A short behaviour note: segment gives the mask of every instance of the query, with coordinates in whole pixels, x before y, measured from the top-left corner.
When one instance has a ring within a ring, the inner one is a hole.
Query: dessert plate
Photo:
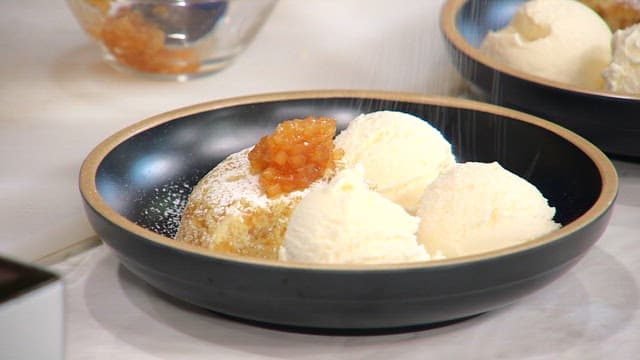
[[[508,24],[516,11],[526,0],[448,0],[442,8],[441,17],[441,28],[447,42],[451,59],[461,74],[473,87],[474,92],[483,100],[536,115],[561,125],[583,136],[609,154],[636,158],[640,157],[640,124],[638,113],[640,109],[640,97],[628,96],[602,91],[592,91],[539,77],[507,67],[480,52],[478,48],[487,33],[491,30],[496,30]]]
[[[419,326],[463,318],[510,304],[544,286],[571,268],[599,238],[607,225],[619,183],[615,170],[606,156],[588,141],[557,125],[526,114],[492,105],[465,100],[400,93],[361,91],[310,91],[259,95],[209,102],[154,116],[116,133],[97,146],[87,157],[80,171],[80,188],[89,220],[103,241],[114,250],[122,264],[154,287],[177,298],[220,313],[253,321],[302,328],[371,330]],[[565,225],[560,230],[528,243],[480,255],[436,261],[387,265],[304,265],[216,254],[172,239],[179,222],[181,210],[193,185],[218,162],[230,154],[253,144],[283,120],[311,115],[335,117],[342,127],[357,115],[379,110],[395,110],[417,115],[438,128],[451,143],[459,161],[498,161],[505,167],[535,184],[557,209],[556,220]]]

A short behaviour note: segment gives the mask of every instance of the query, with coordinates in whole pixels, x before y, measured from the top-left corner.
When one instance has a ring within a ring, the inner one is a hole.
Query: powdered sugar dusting
[[[297,191],[272,199],[268,198],[259,184],[259,176],[251,173],[248,153],[252,148],[248,148],[231,155],[206,175],[194,189],[190,201],[206,204],[207,211],[212,211],[211,215],[219,219],[228,214],[242,214],[244,209],[251,208],[267,208],[272,201],[283,201],[287,202],[291,199],[301,197],[306,191]]]
[[[148,229],[157,233],[170,237],[174,237],[179,227],[183,211],[187,203],[188,197],[192,187],[187,181],[176,181],[153,189],[153,192],[147,196],[144,207],[141,211],[138,223]]]

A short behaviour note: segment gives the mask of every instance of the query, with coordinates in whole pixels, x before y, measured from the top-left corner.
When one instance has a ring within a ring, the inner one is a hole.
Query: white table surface
[[[271,18],[248,49],[227,69],[212,76],[184,83],[151,81],[120,74],[103,63],[95,45],[82,33],[62,0],[5,0],[0,15],[0,29],[3,35],[0,57],[0,180],[1,219],[0,254],[31,262],[96,236],[84,216],[76,179],[82,160],[95,145],[112,133],[139,120],[178,107],[215,99],[273,91],[346,88],[393,90],[456,95],[461,85],[446,56],[437,24],[440,0],[281,0]],[[640,164],[616,161],[622,185],[609,228],[593,249],[577,266],[556,282],[513,306],[445,327],[391,335],[365,336],[328,336],[290,333],[239,323],[173,300],[155,291],[122,268],[108,248],[99,245],[52,266],[64,276],[66,288],[66,346],[68,359],[188,359],[210,358],[233,359],[385,359],[389,358],[568,359],[632,359],[640,355],[640,251],[637,246],[640,232]]]

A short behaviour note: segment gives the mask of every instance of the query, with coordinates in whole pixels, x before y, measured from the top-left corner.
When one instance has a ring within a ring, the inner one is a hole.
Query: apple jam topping
[[[248,154],[252,173],[260,175],[260,183],[267,196],[271,198],[297,190],[302,190],[325,175],[327,171],[335,169],[336,161],[342,157],[343,153],[342,149],[336,149],[333,141],[336,131],[336,120],[325,117],[309,117],[302,119],[294,119],[285,121],[279,124],[273,134],[263,137]]]

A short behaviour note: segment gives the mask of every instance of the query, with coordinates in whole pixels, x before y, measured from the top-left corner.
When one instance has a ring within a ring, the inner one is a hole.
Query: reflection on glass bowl
[[[137,0],[67,0],[70,8],[82,27],[102,47],[104,59],[112,66],[123,71],[160,79],[185,80],[219,71],[229,65],[234,58],[245,49],[269,16],[277,0],[202,0],[172,1]]]

